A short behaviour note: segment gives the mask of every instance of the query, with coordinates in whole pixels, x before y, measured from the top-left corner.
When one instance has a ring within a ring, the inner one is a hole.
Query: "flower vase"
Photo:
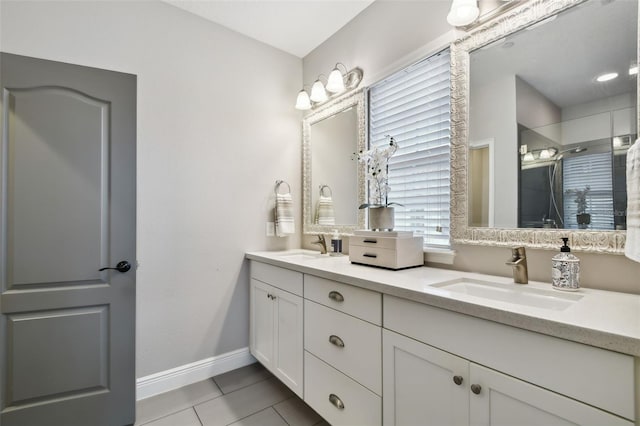
[[[576,219],[580,229],[586,229],[589,224],[590,224],[591,220],[591,215],[588,213],[580,213],[576,215]]]
[[[369,229],[376,231],[392,231],[394,227],[394,207],[369,207]]]

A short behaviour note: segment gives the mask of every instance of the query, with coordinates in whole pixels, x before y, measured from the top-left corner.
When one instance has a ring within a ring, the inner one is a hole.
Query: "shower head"
[[[587,150],[589,148],[586,148],[579,146],[577,147],[560,151],[556,157],[555,160],[557,161],[563,158],[563,157],[565,153],[569,153],[571,154],[583,152]]]

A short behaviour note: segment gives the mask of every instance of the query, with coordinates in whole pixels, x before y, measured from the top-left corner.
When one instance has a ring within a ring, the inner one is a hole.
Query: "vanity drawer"
[[[397,244],[398,238],[380,237],[360,236],[354,235],[349,237],[349,244],[352,245],[365,247],[370,248],[378,248],[395,249]]]
[[[305,387],[304,398],[305,402],[321,415],[326,421],[335,426],[345,425],[352,426],[370,426],[381,425],[382,404],[380,397],[333,368],[309,353],[305,351]]]
[[[356,263],[393,269],[398,269],[423,265],[424,263],[424,255],[422,249],[422,239],[406,239],[411,243],[406,246],[402,245],[394,249],[390,249],[377,247],[366,247],[350,244],[349,249],[349,258],[352,263]]]
[[[252,278],[271,285],[299,296],[302,296],[303,292],[303,275],[302,273],[255,261],[251,261],[250,266],[250,274]]]
[[[305,274],[304,279],[304,297],[321,304],[346,313],[378,325],[382,325],[382,297],[380,293],[346,284],[318,277],[311,275]]]
[[[381,328],[372,324],[305,299],[304,306],[305,310],[304,319],[304,345],[305,349],[330,365],[381,396],[382,379],[381,340]]]
[[[522,329],[478,318],[391,296],[384,295],[384,327],[422,342],[506,374],[597,407],[626,418],[634,420],[635,416],[634,360],[631,356]]]

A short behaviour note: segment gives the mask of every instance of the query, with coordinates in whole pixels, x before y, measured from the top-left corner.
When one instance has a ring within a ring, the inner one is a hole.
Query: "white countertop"
[[[396,271],[388,270],[350,263],[348,256],[332,257],[327,255],[310,258],[291,256],[300,253],[318,253],[305,250],[291,250],[274,252],[246,252],[246,258],[349,284],[356,286],[489,320],[569,340],[640,357],[640,295],[582,288],[576,294],[584,296],[565,310],[556,310],[526,306],[458,293],[435,287],[445,282],[465,278],[516,286],[511,278],[426,267],[421,267]],[[551,291],[551,284],[529,281],[528,287]]]

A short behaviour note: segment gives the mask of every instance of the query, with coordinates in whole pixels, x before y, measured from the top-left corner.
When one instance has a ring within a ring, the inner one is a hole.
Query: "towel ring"
[[[319,192],[321,196],[325,196],[324,192],[323,194],[324,189],[328,189],[329,193],[329,197],[332,197],[332,192],[331,188],[327,185],[325,184],[323,184],[319,186]]]
[[[276,196],[279,192],[279,189],[281,184],[286,184],[288,189],[288,193],[292,192],[291,191],[290,185],[285,181],[283,180],[276,180],[275,187],[274,192],[275,190]]]

